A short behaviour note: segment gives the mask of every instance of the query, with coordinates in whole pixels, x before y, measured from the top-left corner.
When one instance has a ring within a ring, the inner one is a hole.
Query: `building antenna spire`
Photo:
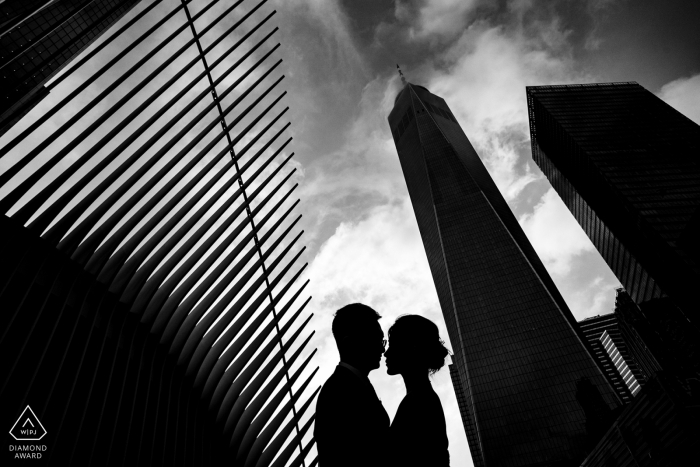
[[[398,64],[397,65],[397,69],[401,79],[402,84],[405,86],[407,83],[407,82]]]

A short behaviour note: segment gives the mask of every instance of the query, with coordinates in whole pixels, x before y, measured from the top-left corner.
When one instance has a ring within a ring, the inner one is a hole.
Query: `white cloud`
[[[481,2],[478,0],[426,0],[423,5],[419,10],[419,15],[415,26],[416,30],[415,35],[419,38],[424,38],[432,36],[443,37],[449,37],[461,31],[466,25],[467,15]]]
[[[612,283],[601,276],[597,276],[589,283],[582,287],[579,286],[576,291],[572,293],[571,298],[568,303],[572,312],[578,321],[589,317],[611,313],[614,309],[614,300],[615,296],[614,289],[620,285],[615,281]]]
[[[550,273],[554,275],[566,275],[571,271],[572,258],[585,252],[595,251],[594,247],[588,238],[554,190],[550,189],[535,207],[533,213],[520,217],[519,222],[538,255],[545,265]]]
[[[519,143],[527,142],[527,137],[521,132],[516,130],[492,134],[476,148],[482,156],[482,160],[493,179],[506,201],[511,201],[517,198],[524,188],[531,183],[541,178],[534,174],[530,169],[529,165],[523,163],[524,169],[518,167],[522,162],[516,149]],[[510,139],[506,134],[511,132]]]
[[[614,307],[615,289],[621,285],[556,192],[550,188],[535,206],[533,212],[520,217],[519,222],[576,320],[612,312]]]
[[[311,234],[307,242],[319,243],[312,246],[313,252],[332,233],[341,221],[356,221],[367,216],[369,210],[378,205],[395,202],[407,194],[394,144],[389,131],[387,116],[393,104],[393,88],[387,80],[376,79],[365,86],[359,99],[355,117],[343,135],[342,143],[332,152],[315,160],[312,165],[306,167],[307,173],[301,194],[307,207],[308,221],[313,227],[309,229]]]
[[[431,283],[421,239],[417,234],[414,215],[409,201],[405,199],[400,204],[384,205],[374,208],[366,219],[356,223],[342,223],[331,238],[326,241],[313,261],[309,273],[315,277],[313,288],[316,302],[323,307],[337,308],[352,301],[362,301],[377,305],[378,309],[386,307],[395,315],[415,310],[421,312],[436,305],[435,291]],[[406,296],[405,290],[411,290],[423,298],[417,301]]]
[[[490,27],[480,22],[472,25],[444,55],[444,60],[452,65],[446,73],[439,69],[434,72],[429,86],[431,91],[443,97],[452,108],[470,138],[479,141],[488,137],[488,133],[516,126],[526,129],[528,120],[524,86],[530,85],[572,82],[572,63],[565,57],[553,56],[539,40],[527,37],[522,30],[507,30],[502,27]],[[550,31],[545,35],[554,35],[556,31]],[[548,29],[543,26],[540,36]]]
[[[314,54],[323,53],[323,58],[332,60],[334,66],[325,67],[324,71],[333,73],[334,80],[342,79],[344,72],[347,79],[351,77],[346,74],[352,70],[364,70],[365,64],[352,39],[348,24],[348,20],[342,8],[337,0],[300,0],[284,1],[276,0],[275,7],[285,11],[284,18],[289,19],[295,16],[301,16],[307,29],[315,29],[323,38],[313,42],[303,41],[307,45],[314,45]],[[293,31],[301,35],[302,31],[297,29]],[[310,56],[304,59],[309,60]]]
[[[700,74],[686,78],[681,78],[668,83],[662,87],[659,93],[660,98],[693,121],[700,125]]]
[[[512,28],[494,27],[478,22],[471,25],[453,45],[440,58],[439,63],[448,63],[447,70],[437,66],[430,74],[428,86],[432,92],[444,98],[487,167],[506,200],[513,201],[526,186],[537,178],[529,169],[528,160],[522,157],[522,144],[528,140],[529,127],[524,86],[554,83],[565,83],[575,81],[572,62],[568,54],[560,52],[566,39],[566,31],[561,31],[557,20],[527,30],[517,25]]]

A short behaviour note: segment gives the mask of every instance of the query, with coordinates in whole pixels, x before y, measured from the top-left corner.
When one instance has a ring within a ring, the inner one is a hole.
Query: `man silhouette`
[[[332,330],[340,355],[340,363],[323,386],[317,401],[314,435],[317,443],[319,467],[377,467],[385,465],[385,456],[382,446],[386,443],[390,422],[387,414],[368,378],[369,371],[379,368],[385,345],[384,334],[378,322],[381,317],[376,311],[365,305],[356,303],[345,306],[336,312],[332,325]]]

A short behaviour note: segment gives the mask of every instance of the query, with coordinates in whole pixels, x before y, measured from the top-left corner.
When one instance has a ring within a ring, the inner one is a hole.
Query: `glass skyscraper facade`
[[[700,151],[700,127],[696,124],[635,82],[575,85],[537,86],[526,89],[529,114],[533,158],[641,311],[635,319],[640,330],[649,329],[648,344],[664,368],[683,380],[697,380],[700,376],[700,333],[696,291],[700,278],[700,162],[696,156]]]
[[[6,1],[0,3],[0,88],[0,135],[46,96],[50,91],[43,85],[141,0],[25,0],[21,1]]]
[[[585,333],[601,332],[602,342],[610,357],[620,363],[620,355],[626,353],[638,369],[639,381],[646,380],[642,388],[582,465],[593,467],[615,465],[686,465],[695,455],[698,437],[694,411],[700,392],[700,339],[695,291],[699,276],[698,239],[700,235],[700,164],[697,159],[700,142],[700,127],[635,82],[576,85],[537,86],[526,89],[529,115],[533,158],[623,285],[617,293],[614,316],[624,348],[619,346],[611,324],[606,331],[592,329],[605,323],[588,320],[581,323]]]
[[[527,87],[527,94],[533,158],[635,302],[640,303],[667,297],[697,326],[698,321],[695,288],[700,280],[700,164],[697,155],[700,150],[700,127],[635,82],[580,85]]]
[[[444,100],[420,86],[407,84],[397,97],[389,121],[444,316],[454,353],[451,373],[475,466],[559,466],[578,465],[612,421],[612,414],[620,402],[586,345],[575,320],[502,196]]]

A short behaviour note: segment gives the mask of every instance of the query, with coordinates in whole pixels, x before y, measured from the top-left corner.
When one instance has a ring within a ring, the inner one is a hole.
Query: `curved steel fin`
[[[270,421],[270,418],[275,411],[269,406],[260,414],[251,427],[253,433],[261,428],[262,431],[254,441],[246,454],[239,452],[241,459],[245,455],[245,467],[255,467],[258,462],[261,458],[263,452],[279,429],[278,437],[268,449],[273,457],[278,452],[284,442],[311,404],[320,389],[320,387],[313,392],[291,420],[280,430],[282,424],[289,413],[293,411],[294,405],[299,398],[306,386],[304,386],[297,390],[290,399]],[[313,374],[317,373],[318,367],[317,367]],[[310,426],[310,422],[306,425]]]
[[[217,411],[217,422],[222,422],[226,411],[230,409],[247,383],[253,376],[252,367],[259,367],[270,353],[279,343],[281,338],[291,327],[308,303],[310,299],[307,299],[299,308],[278,333],[279,339],[270,341],[260,353],[255,358],[255,363],[248,367],[240,380],[237,379],[246,364],[252,360],[258,349],[267,338],[275,326],[274,322],[267,326],[239,356],[234,355],[235,349],[229,348],[221,358],[223,362],[221,363],[223,375],[217,382],[209,406],[209,411]],[[290,340],[294,341],[311,318],[307,318]],[[292,303],[288,303],[279,314],[285,313]],[[289,342],[281,348],[286,351],[289,347]],[[294,299],[299,295],[295,294]],[[231,362],[236,357],[235,361]]]
[[[273,441],[268,449],[264,451],[262,455],[256,464],[256,467],[300,467],[315,443],[315,439],[312,438],[295,459],[287,465],[288,461],[296,449],[301,444],[301,440],[315,420],[315,414],[313,414],[299,432],[281,453],[273,464],[272,461],[277,452],[274,450],[273,443],[276,447],[277,438]],[[316,392],[321,388],[319,387]]]
[[[267,305],[263,311],[259,312],[255,319],[238,337],[235,341],[233,339],[241,330],[250,317],[242,318],[227,330],[213,346],[199,370],[195,382],[196,388],[205,383],[202,395],[203,400],[208,400],[213,394],[214,389],[228,366],[252,336],[260,327],[269,314],[273,311],[274,318],[268,326],[270,330],[279,323],[284,314],[308,283],[308,280],[288,302],[279,313],[274,314],[274,307],[287,292],[306,267],[306,263],[275,297],[273,301]]]
[[[255,439],[262,429],[272,413],[268,410],[271,406],[276,410],[288,395],[290,390],[306,368],[316,351],[315,349],[300,366],[294,374],[286,381],[273,396],[275,390],[281,378],[272,380],[262,388],[257,388],[259,392],[249,405],[245,408],[231,436],[229,445],[233,453],[235,453],[237,462],[242,462]],[[303,391],[317,372],[317,367],[299,389],[299,393]]]
[[[249,389],[260,386],[273,370],[274,366],[270,367],[269,363],[258,375],[255,379],[255,384],[251,383],[250,387],[246,387],[264,361],[268,354],[275,346],[279,344],[279,340],[273,339],[248,366],[244,372],[240,374],[228,388],[217,415],[217,422],[224,422],[224,433],[230,433],[235,427],[238,422],[238,418],[255,394],[255,391]],[[288,342],[282,347],[280,358],[290,349],[292,344],[298,337],[303,329],[310,320],[310,316],[305,321],[290,338]],[[239,363],[244,365],[248,362],[242,362],[240,357],[234,364]],[[257,364],[253,367],[253,363]]]
[[[158,270],[153,272],[171,250],[165,249],[169,242],[162,247],[136,272],[119,300],[129,303],[133,302],[131,311],[138,314],[143,312],[142,322],[150,322],[160,310],[163,304],[187,273],[191,271],[195,264],[224,233],[237,217],[245,209],[246,203],[237,209],[210,235],[206,237],[202,243],[192,255],[172,275],[166,282],[165,279],[185,256],[205,235],[218,219],[222,218],[227,210],[243,191],[239,188],[234,194],[225,199],[221,206],[191,235],[184,242]],[[257,158],[281,133],[290,124],[288,124],[267,143],[265,147],[253,156],[251,162]],[[186,231],[182,228],[175,234],[181,239],[185,237]],[[217,256],[221,255],[223,251],[219,246]],[[263,183],[264,186],[272,177],[268,177]],[[251,178],[255,179],[259,173],[255,172]],[[250,222],[241,223],[241,229]],[[210,207],[205,210],[200,210],[202,216]],[[257,213],[257,207],[252,213]]]

